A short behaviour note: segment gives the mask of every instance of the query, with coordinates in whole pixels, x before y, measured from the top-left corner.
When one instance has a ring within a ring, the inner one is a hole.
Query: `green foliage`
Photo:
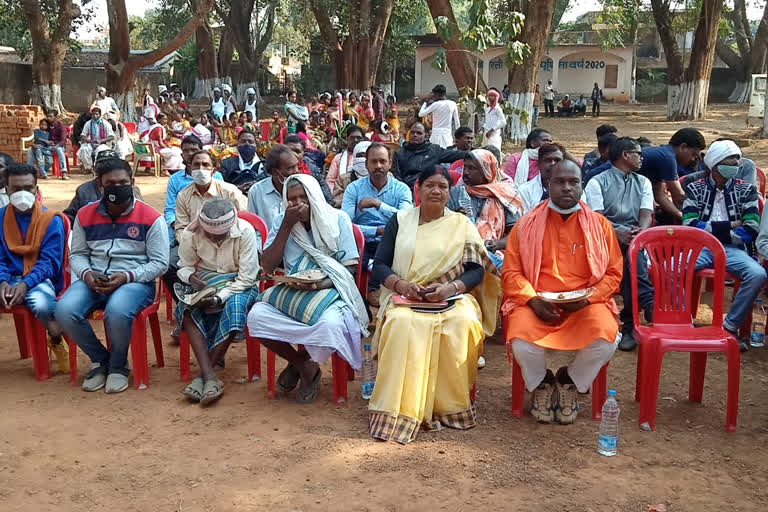
[[[132,16],[128,19],[131,26],[130,40],[132,49],[144,49],[153,50],[162,46],[173,38],[191,18],[191,10],[186,0],[162,0],[157,8],[147,10],[143,16]]]
[[[14,47],[21,58],[26,58],[32,51],[32,42],[27,19],[20,0],[0,0],[0,45]],[[80,7],[81,15],[73,20],[68,32],[70,51],[77,51],[82,47],[72,36],[79,27],[92,19],[95,6],[92,0],[80,0],[78,3]],[[55,0],[39,0],[40,8],[46,21],[51,35],[59,30],[59,2]],[[41,47],[40,51],[44,53],[49,49]]]
[[[642,10],[643,4],[642,0],[602,0],[603,12],[596,18],[599,27],[597,31],[600,38],[600,44],[603,49],[614,47],[624,47],[633,46],[636,42],[642,27],[651,27],[655,26],[651,11]]]

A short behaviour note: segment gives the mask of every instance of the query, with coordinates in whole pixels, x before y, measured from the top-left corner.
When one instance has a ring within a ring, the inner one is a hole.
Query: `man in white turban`
[[[243,112],[251,112],[255,123],[258,124],[258,100],[256,94],[256,90],[252,87],[247,89],[246,94],[246,98],[243,110]]]
[[[97,94],[95,99],[91,106],[91,110],[94,107],[98,107],[102,113],[102,116],[107,120],[118,121],[120,116],[120,111],[113,98],[107,96],[107,89],[101,86],[97,88]]]
[[[708,177],[688,184],[685,191],[686,197],[683,207],[683,224],[705,230],[715,236],[724,246],[726,255],[726,270],[741,281],[741,286],[735,296],[730,310],[723,323],[723,327],[737,338],[743,353],[748,347],[746,341],[739,338],[738,331],[746,319],[766,279],[766,271],[750,254],[754,249],[760,226],[759,195],[755,186],[736,179],[741,155],[741,149],[731,140],[721,140],[712,143],[704,158],[704,163],[711,173]],[[711,251],[704,249],[698,259],[696,265],[697,269],[712,268],[714,263]]]
[[[223,97],[225,104],[225,116],[228,118],[230,114],[237,111],[237,106],[235,98],[232,94],[232,90],[231,86],[225,83],[221,86],[223,93]]]

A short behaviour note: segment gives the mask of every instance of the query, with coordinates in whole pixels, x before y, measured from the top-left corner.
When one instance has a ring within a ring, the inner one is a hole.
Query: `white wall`
[[[582,94],[588,97],[595,81],[599,84],[605,96],[620,101],[628,101],[631,94],[632,79],[631,74],[632,48],[616,48],[605,52],[594,46],[561,46],[548,49],[546,58],[542,60],[538,74],[537,81],[542,87],[551,79],[559,93]],[[433,56],[436,51],[436,47],[419,47],[416,51],[415,80],[415,94],[426,96],[434,85],[441,83],[445,85],[450,95],[458,94],[455,84],[450,73],[443,74],[432,67]],[[487,51],[482,55],[482,66],[479,72],[488,85],[500,89],[507,83],[508,71],[505,62],[505,48],[495,48]],[[604,88],[606,65],[618,65],[618,74],[617,87],[609,89]],[[505,63],[500,68],[498,62]]]

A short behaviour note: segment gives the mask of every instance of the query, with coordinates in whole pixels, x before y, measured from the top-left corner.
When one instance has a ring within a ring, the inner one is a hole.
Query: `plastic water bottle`
[[[366,400],[370,399],[374,389],[377,372],[377,364],[373,357],[370,344],[364,344],[363,348],[362,375],[362,398]]]
[[[763,306],[763,302],[761,298],[757,298],[754,303],[753,310],[753,320],[751,328],[750,343],[751,347],[765,347],[765,312]]]
[[[615,456],[617,452],[619,421],[620,409],[616,399],[616,390],[608,390],[608,397],[603,406],[602,411],[602,418],[599,433],[599,441],[598,452],[605,456]]]

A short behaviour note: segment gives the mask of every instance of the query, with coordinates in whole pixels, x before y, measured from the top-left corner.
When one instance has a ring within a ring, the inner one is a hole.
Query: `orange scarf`
[[[26,236],[26,244],[23,240],[13,207],[9,205],[6,209],[3,224],[4,235],[8,247],[11,252],[23,256],[24,268],[24,276],[28,275],[33,269],[37,262],[43,239],[52,220],[57,213],[51,210],[43,211],[41,204],[36,201],[32,209],[32,218]]]
[[[537,291],[538,279],[540,273],[543,248],[543,241],[550,209],[547,201],[542,203],[518,221],[519,252],[525,278],[530,282]],[[581,209],[574,213],[584,233],[586,253],[592,276],[588,284],[592,286],[603,279],[610,262],[610,256],[605,233],[597,214],[593,212],[585,202],[580,201]],[[502,306],[502,312],[506,315],[519,305],[508,299]],[[607,305],[615,315],[619,313],[612,297]]]
[[[478,186],[466,186],[468,194],[489,199],[476,217],[476,226],[483,240],[490,241],[500,240],[504,237],[506,228],[505,215],[505,210],[510,210],[513,214],[521,215],[523,211],[523,204],[516,186],[505,174],[499,172],[498,163],[495,157],[490,151],[480,149],[470,151],[470,157],[480,165],[488,183]]]

